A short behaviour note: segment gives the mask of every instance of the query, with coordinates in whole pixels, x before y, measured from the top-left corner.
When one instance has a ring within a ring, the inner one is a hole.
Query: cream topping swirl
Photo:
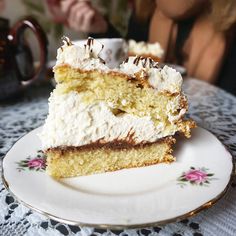
[[[112,105],[101,101],[96,103],[90,104],[83,103],[81,94],[73,91],[66,94],[58,94],[56,90],[54,91],[49,99],[49,113],[40,136],[42,143],[43,150],[50,148],[61,146],[79,146],[89,144],[97,141],[106,142],[117,140],[121,140],[125,141],[129,140],[129,134],[132,134],[132,143],[135,144],[150,142],[154,142],[160,138],[172,135],[177,131],[178,127],[173,123],[168,129],[164,123],[154,124],[150,116],[140,117],[125,113],[121,115],[115,115],[112,111]],[[169,108],[176,106],[173,103]]]
[[[58,49],[57,52],[57,57],[56,66],[62,65],[63,64],[67,64],[75,68],[79,68],[85,70],[89,70],[98,69],[106,71],[110,69],[105,65],[105,64],[103,60],[99,57],[99,54],[103,48],[103,45],[96,40],[92,39],[93,38],[88,38],[87,45],[86,43],[83,47],[76,45],[72,44],[69,38],[65,37],[63,41],[63,46]]]
[[[179,92],[181,91],[182,82],[182,78],[181,74],[174,69],[166,65],[162,68],[158,68],[158,63],[150,59],[152,58],[133,57],[129,57],[125,62],[121,64],[118,70],[122,72],[131,76],[135,76],[135,74],[141,71],[143,72],[144,76],[147,76],[149,84],[155,89],[158,91],[168,91],[172,93]]]
[[[117,68],[113,69],[109,69],[99,57],[99,54],[103,48],[103,45],[97,41],[93,39],[89,38],[87,44],[82,47],[78,45],[73,45],[68,38],[64,41],[64,45],[58,49],[57,54],[57,58],[56,67],[65,64],[67,64],[75,68],[79,68],[83,70],[99,70],[105,73],[108,73],[114,71],[125,74],[131,76],[135,76],[135,73],[141,72],[146,76],[151,87],[152,87],[158,91],[168,91],[172,93],[179,92],[181,91],[182,81],[182,77],[180,73],[170,67],[166,66],[165,65],[163,69],[158,67],[158,63],[154,62],[151,58],[135,57],[130,57]]]
[[[129,40],[128,45],[130,54],[131,53],[137,55],[145,55],[150,54],[157,57],[161,58],[163,56],[164,52],[164,51],[161,46],[158,42],[154,43],[148,43],[141,41],[142,42],[137,42],[134,40]]]

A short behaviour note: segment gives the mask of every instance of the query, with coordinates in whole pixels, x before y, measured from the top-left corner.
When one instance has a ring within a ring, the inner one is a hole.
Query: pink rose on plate
[[[189,181],[195,182],[199,182],[199,183],[203,182],[207,180],[207,173],[203,171],[199,170],[198,170],[194,169],[196,170],[191,170],[185,173],[185,179]]]
[[[45,168],[46,162],[45,164],[45,159],[40,158],[36,158],[31,160],[28,162],[28,167],[31,168]]]
[[[211,181],[216,179],[217,178],[213,178],[214,174],[215,173],[208,173],[209,169],[208,169],[204,167],[200,168],[190,167],[189,171],[183,172],[181,176],[177,178],[178,184],[182,187],[186,186],[187,183],[190,183],[191,185],[202,186],[209,186]]]
[[[17,169],[19,172],[27,170],[34,171],[40,171],[40,172],[45,170],[46,168],[46,157],[42,151],[40,150],[38,150],[36,156],[35,154],[33,158],[30,156],[29,156],[26,158],[17,162],[16,161],[17,167]]]

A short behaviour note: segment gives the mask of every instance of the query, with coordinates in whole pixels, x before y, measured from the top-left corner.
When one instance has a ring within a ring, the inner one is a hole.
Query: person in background
[[[105,33],[107,30],[107,21],[101,13],[92,5],[91,1],[87,0],[47,0],[47,1],[51,15],[54,21],[58,23],[63,23],[71,29],[78,32],[91,33]]]
[[[137,0],[135,1],[127,1],[128,5],[133,11],[129,21],[127,37],[140,41],[159,42],[166,53],[163,58],[163,62],[173,63],[184,66],[187,71],[187,75],[193,77],[212,83],[216,84],[232,93],[236,95],[236,43],[235,39],[236,7],[236,0],[177,0]],[[120,37],[119,33],[101,13],[92,5],[91,1],[77,0],[66,0],[60,1],[54,0],[55,4],[50,5],[51,12],[54,17],[60,14],[61,18],[60,21],[75,31],[88,33],[95,37]]]
[[[6,6],[5,0],[0,0],[0,14],[3,12]]]

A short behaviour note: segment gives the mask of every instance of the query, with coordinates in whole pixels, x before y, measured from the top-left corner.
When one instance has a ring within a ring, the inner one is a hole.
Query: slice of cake
[[[47,156],[47,173],[55,178],[95,174],[127,168],[145,166],[164,162],[169,163],[176,159],[171,155],[172,146],[175,142],[173,135],[177,132],[183,133],[186,137],[190,137],[190,129],[196,125],[193,121],[182,119],[187,110],[187,99],[181,92],[182,78],[180,74],[166,65],[162,70],[151,58],[130,57],[116,69],[109,69],[99,57],[98,55],[102,48],[101,44],[90,38],[84,47],[75,46],[66,38],[62,47],[58,50],[57,61],[54,71],[57,84],[49,99],[49,113],[40,135],[42,142],[43,149]]]
[[[161,58],[163,57],[164,51],[161,46],[158,42],[154,43],[149,43],[142,41],[141,42],[137,42],[134,40],[129,40],[128,43],[128,52],[129,56],[136,56],[149,57],[153,59],[154,61],[159,62],[160,62]]]

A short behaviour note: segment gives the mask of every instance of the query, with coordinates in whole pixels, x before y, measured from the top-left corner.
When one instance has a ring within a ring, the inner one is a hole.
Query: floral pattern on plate
[[[187,185],[187,183],[190,183],[191,185],[202,186],[208,186],[212,180],[214,180],[217,178],[213,178],[214,174],[215,173],[209,173],[209,169],[202,167],[201,168],[189,167],[191,168],[187,171],[182,173],[182,175],[177,179],[178,183],[181,187],[183,187]]]
[[[46,157],[42,151],[40,149],[37,153],[36,157],[33,158],[30,156],[25,159],[18,162],[16,162],[17,166],[17,170],[20,171],[30,170],[39,171],[45,171],[46,167]]]

